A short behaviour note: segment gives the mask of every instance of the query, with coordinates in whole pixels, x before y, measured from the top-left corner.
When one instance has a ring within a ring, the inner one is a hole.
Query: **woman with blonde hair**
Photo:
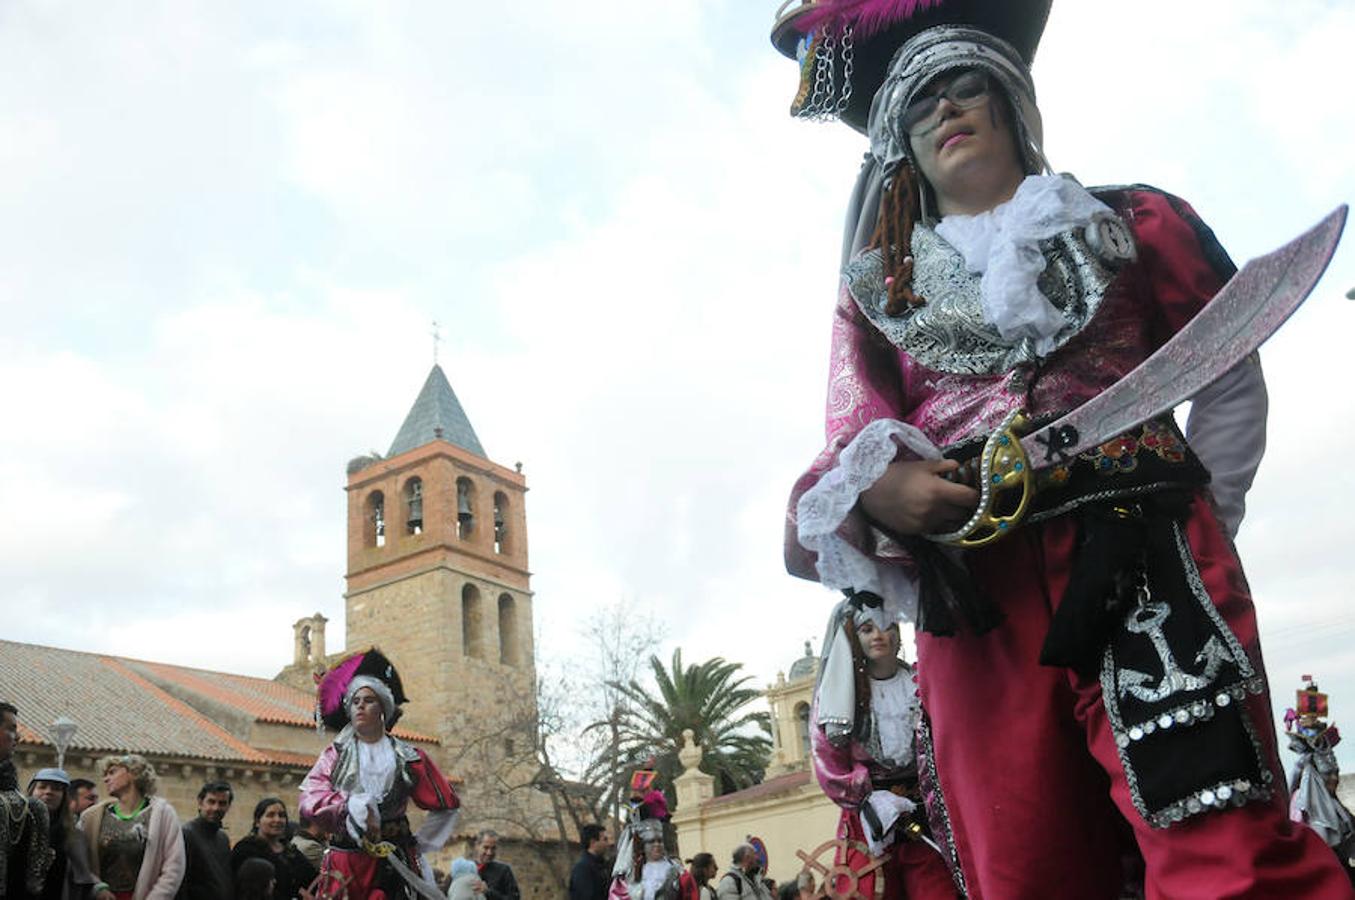
[[[80,825],[88,841],[91,871],[99,881],[93,888],[93,900],[171,900],[177,893],[184,876],[186,859],[180,822],[173,808],[167,801],[154,795],[157,783],[153,766],[140,754],[104,757],[99,766],[108,798],[87,809],[81,816]]]

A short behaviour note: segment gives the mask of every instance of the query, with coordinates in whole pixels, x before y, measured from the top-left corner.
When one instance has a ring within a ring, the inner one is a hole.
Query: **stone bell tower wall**
[[[405,709],[405,727],[440,736],[450,746],[467,734],[467,720],[474,720],[476,733],[490,728],[503,707],[493,699],[506,687],[530,697],[535,681],[532,598],[528,575],[524,476],[440,439],[361,469],[349,475],[347,645],[351,651],[375,644],[395,663],[411,700]],[[378,528],[373,512],[380,507],[383,528]]]

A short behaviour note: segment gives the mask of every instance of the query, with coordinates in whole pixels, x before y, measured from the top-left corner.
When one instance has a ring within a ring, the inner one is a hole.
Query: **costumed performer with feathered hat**
[[[609,900],[698,900],[698,890],[695,880],[679,859],[668,852],[665,829],[669,818],[666,796],[655,785],[657,773],[650,764],[632,774],[630,785],[629,817],[618,838]]]
[[[319,680],[318,707],[325,725],[340,730],[332,744],[325,749],[301,785],[300,813],[319,823],[333,835],[319,881],[320,897],[336,896],[346,889],[349,900],[395,900],[417,894],[431,900],[443,900],[424,855],[441,849],[452,835],[459,813],[459,801],[448,781],[424,751],[390,734],[406,699],[397,671],[378,650],[373,649],[346,658]],[[409,801],[429,813],[418,833],[412,833],[405,813]]]
[[[792,490],[786,563],[793,574],[882,597],[886,608],[917,625],[919,692],[925,714],[919,731],[929,818],[960,889],[970,897],[1093,900],[1120,896],[1125,853],[1141,853],[1147,897],[1350,898],[1351,886],[1315,833],[1289,822],[1252,602],[1232,541],[1264,445],[1266,393],[1254,353],[1194,398],[1186,440],[1169,414],[1142,423],[1084,453],[1059,455],[1065,435],[1047,434],[1050,454],[1023,525],[989,545],[960,551],[923,538],[965,526],[981,497],[959,465],[1021,409],[1037,431],[1122,379],[1200,311],[1236,270],[1211,231],[1182,199],[1143,185],[1086,189],[1070,177],[1050,174],[1030,66],[1050,0],[810,0],[780,18],[773,41],[802,62],[797,111],[816,117],[839,116],[867,134],[870,148],[848,214],[842,283],[832,327],[826,448]],[[1120,61],[1089,73],[1107,102],[1120,102],[1133,67]]]
[[[1326,721],[1328,714],[1328,695],[1320,690],[1311,675],[1303,675],[1305,686],[1296,691],[1296,706],[1285,711],[1284,722],[1291,752],[1297,754],[1289,785],[1291,793],[1290,816],[1293,821],[1303,823],[1314,830],[1333,850],[1351,877],[1355,880],[1355,819],[1336,795],[1341,773],[1334,749],[1342,739],[1336,723]]]

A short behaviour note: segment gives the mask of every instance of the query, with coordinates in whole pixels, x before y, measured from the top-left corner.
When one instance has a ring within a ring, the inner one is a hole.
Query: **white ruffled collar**
[[[980,289],[983,317],[1007,340],[1015,342],[1025,338],[1033,339],[1037,352],[1044,356],[1057,346],[1057,334],[1069,325],[1068,319],[1038,290],[1038,279],[1047,264],[1038,242],[1075,228],[1083,228],[1096,219],[1115,213],[1070,177],[1035,175],[1026,177],[1010,200],[978,215],[953,215],[942,218],[935,228],[936,233],[960,252],[969,271],[982,275]]]

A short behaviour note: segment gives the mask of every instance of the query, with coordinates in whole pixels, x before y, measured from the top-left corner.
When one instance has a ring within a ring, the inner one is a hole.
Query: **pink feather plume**
[[[822,0],[814,5],[814,11],[805,15],[803,29],[810,30],[825,26],[837,31],[850,24],[856,37],[865,38],[884,30],[919,13],[942,5],[946,0]]]
[[[330,715],[341,708],[344,694],[353,677],[353,673],[362,662],[363,654],[355,654],[324,675],[318,688],[321,710],[324,715]]]
[[[665,795],[660,790],[651,790],[645,796],[641,806],[646,818],[663,819],[668,818],[669,814]]]

